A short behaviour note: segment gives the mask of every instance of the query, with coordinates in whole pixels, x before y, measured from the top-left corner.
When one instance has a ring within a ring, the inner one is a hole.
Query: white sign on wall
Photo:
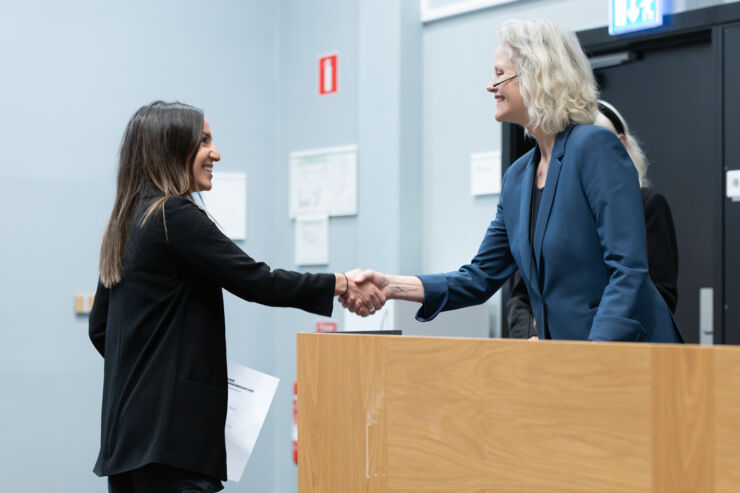
[[[488,152],[474,153],[470,155],[471,175],[471,194],[475,196],[480,195],[500,194],[501,190],[501,151],[492,151]]]
[[[247,178],[245,173],[235,172],[213,172],[213,187],[211,191],[201,192],[205,208],[216,221],[218,225],[225,235],[234,240],[245,240],[247,223]]]
[[[472,12],[518,1],[520,0],[421,0],[420,6],[421,8],[421,19],[422,23],[430,22],[442,19]]]
[[[295,219],[295,264],[299,266],[312,265],[325,265],[329,263],[329,247],[328,216],[324,215],[318,215],[314,216],[300,216]]]
[[[304,215],[325,214],[332,216],[353,215],[357,213],[357,145],[325,148],[290,153],[290,214],[293,218]]]

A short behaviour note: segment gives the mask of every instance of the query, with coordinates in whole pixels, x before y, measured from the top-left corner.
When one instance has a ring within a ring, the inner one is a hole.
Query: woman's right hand
[[[364,317],[372,314],[384,306],[386,297],[376,285],[371,282],[356,282],[355,277],[361,272],[358,268],[345,274],[348,284],[345,292],[339,299],[343,306],[351,312]]]

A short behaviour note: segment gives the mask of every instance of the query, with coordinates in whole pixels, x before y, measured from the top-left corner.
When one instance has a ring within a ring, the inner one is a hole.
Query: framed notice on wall
[[[317,215],[313,216],[300,216],[295,219],[295,264],[299,266],[314,265],[325,265],[329,263],[329,236],[328,217],[325,215]]]
[[[357,145],[343,146],[294,152],[290,154],[290,216],[294,218],[301,216],[323,214],[331,216],[357,215]]]
[[[421,20],[424,23],[446,18],[500,5],[512,3],[521,0],[421,0]]]

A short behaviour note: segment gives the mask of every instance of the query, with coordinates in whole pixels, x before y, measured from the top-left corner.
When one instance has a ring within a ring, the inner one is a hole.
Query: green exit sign
[[[609,0],[609,34],[616,35],[639,30],[654,28],[663,24],[663,0]]]

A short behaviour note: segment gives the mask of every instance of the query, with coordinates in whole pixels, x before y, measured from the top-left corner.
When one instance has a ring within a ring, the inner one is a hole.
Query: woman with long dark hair
[[[156,102],[139,109],[130,120],[122,141],[114,207],[103,239],[100,258],[100,278],[88,329],[94,346],[105,359],[100,451],[94,472],[109,477],[110,492],[220,491],[227,474],[224,429],[227,405],[226,351],[222,287],[246,300],[272,306],[294,307],[325,316],[331,315],[334,295],[350,296],[362,316],[382,306],[384,299],[376,287],[359,286],[342,274],[307,274],[271,269],[267,264],[253,260],[223,234],[203,210],[193,201],[192,194],[211,188],[213,164],[221,159],[207,121],[200,110],[184,104]]]

